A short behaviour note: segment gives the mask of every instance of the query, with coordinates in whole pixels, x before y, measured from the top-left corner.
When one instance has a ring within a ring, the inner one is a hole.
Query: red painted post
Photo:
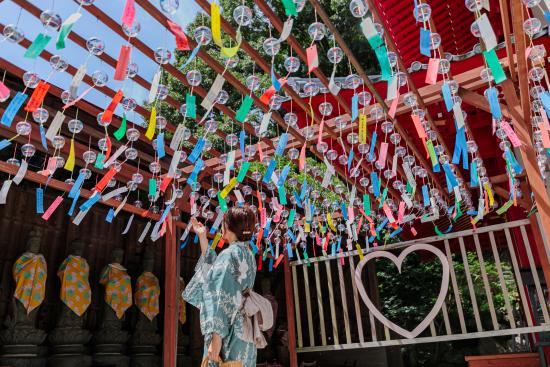
[[[170,214],[168,220],[172,222],[167,225],[167,230],[165,236],[165,286],[164,293],[165,297],[164,308],[164,327],[163,350],[163,367],[176,367],[177,338],[178,320],[177,314],[179,297],[177,295],[179,276],[177,271],[177,267],[176,228],[175,221]]]
[[[287,316],[288,338],[288,347],[289,353],[290,367],[298,367],[296,348],[296,337],[295,314],[294,315],[295,309],[293,295],[292,278],[289,259],[286,254],[284,257],[284,274],[285,290],[286,308]]]

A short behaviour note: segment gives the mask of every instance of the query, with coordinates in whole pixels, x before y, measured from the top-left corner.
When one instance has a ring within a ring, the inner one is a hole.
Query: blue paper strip
[[[353,149],[351,147],[348,155],[347,168],[349,172],[351,169],[351,165],[353,161],[354,153]]]
[[[4,139],[0,141],[0,150],[2,150],[11,145],[11,141],[8,140],[8,139]]]
[[[377,233],[384,228],[389,221],[388,218],[385,218],[376,228],[375,230]]]
[[[451,91],[449,86],[447,82],[444,82],[441,89],[444,100],[446,106],[447,112],[449,112],[453,109],[453,105],[454,105]]]
[[[240,134],[239,135],[239,141],[241,153],[241,157],[244,161],[245,159],[245,141],[246,135],[244,130],[241,130]]]
[[[516,159],[514,155],[511,151],[510,149],[506,149],[505,153],[506,159],[516,174],[521,174],[523,171],[523,169]]]
[[[80,172],[68,195],[69,198],[75,198],[79,196],[80,190],[81,187],[84,181],[86,176],[86,172]]]
[[[203,149],[205,142],[204,138],[200,138],[197,142],[194,148],[188,158],[188,159],[191,163],[195,163],[199,157]]]
[[[279,177],[279,179],[277,185],[279,187],[283,186],[290,171],[290,168],[292,168],[288,165],[286,165],[283,169]]]
[[[332,243],[331,250],[331,254],[333,257],[336,256],[336,243]]]
[[[267,184],[268,183],[271,181],[271,178],[276,167],[276,160],[272,158],[267,168],[263,178],[263,182]]]
[[[258,247],[257,247],[255,242],[255,238],[253,238],[249,243],[252,249],[253,254],[256,255],[258,251]]]
[[[75,196],[73,199],[71,206],[69,209],[68,214],[68,216],[72,216],[76,207],[79,197],[80,196]]]
[[[42,146],[43,146],[46,151],[48,150],[47,140],[45,134],[45,129],[43,125],[44,124],[39,124],[39,129],[41,141]]]
[[[338,240],[337,251],[339,252],[341,248],[341,243],[342,237],[340,236],[338,236]]]
[[[423,185],[422,187],[423,203],[424,207],[428,207],[430,204],[429,194],[427,185]]]
[[[27,94],[21,93],[23,92],[18,92],[12,100],[4,112],[0,121],[1,124],[5,126],[10,127],[15,116],[27,98]]]
[[[200,50],[200,43],[199,45],[193,49],[193,50],[188,59],[180,68],[182,71],[190,64],[197,55]]]
[[[96,193],[92,195],[89,199],[80,206],[79,209],[82,211],[88,210],[90,208],[96,203],[98,202],[101,197],[101,193],[100,195],[97,191]]]
[[[397,229],[392,232],[391,233],[389,237],[390,238],[392,238],[396,236],[400,233],[402,232],[402,227],[398,227]]]
[[[37,188],[36,189],[36,213],[38,214],[42,214],[44,213],[43,200],[43,189],[39,187]]]
[[[301,189],[300,196],[300,201],[304,201],[305,197],[307,193],[307,181],[305,177],[304,178]]]
[[[374,131],[372,137],[370,146],[369,151],[368,160],[371,161],[373,160],[374,150],[376,143],[377,137],[377,133],[378,132]]]
[[[195,165],[192,172],[191,173],[188,178],[187,181],[188,184],[192,184],[197,181],[198,174],[200,171],[204,163],[203,160],[199,159],[195,162]]]
[[[189,241],[189,236],[180,246],[180,250],[182,250],[188,245]]]
[[[276,150],[275,154],[281,156],[283,153],[288,141],[288,133],[283,133],[282,135],[281,133],[279,140]]]
[[[490,107],[491,113],[494,119],[500,120],[502,118],[502,114],[500,106],[498,99],[498,93],[495,87],[491,87],[486,90],[486,94]]]
[[[289,259],[291,259],[293,256],[292,247],[290,242],[288,242],[286,243],[287,249],[287,251]]]
[[[344,202],[342,202],[341,205],[341,209],[342,215],[345,221],[348,221],[348,213],[347,208]]]
[[[165,153],[164,132],[162,132],[158,134],[156,140],[157,146],[157,150],[158,158],[161,159],[166,155]]]
[[[299,208],[303,208],[302,206],[300,197],[296,191],[294,191],[293,194],[296,200],[296,204]]]
[[[471,162],[470,171],[470,182],[471,186],[475,187],[478,186],[478,180],[477,165],[475,161],[473,161]]]
[[[444,163],[446,164],[443,164],[443,169],[445,173],[447,181],[448,191],[451,192],[458,184],[454,175],[448,163]]]
[[[263,237],[266,238],[268,237],[270,231],[271,221],[272,223],[272,218],[268,218],[266,221],[263,233]]]
[[[539,96],[546,112],[549,117],[550,115],[550,93],[547,91],[544,92],[539,94]]]
[[[351,104],[352,102],[352,115],[351,120],[352,122],[356,120],[358,117],[358,108],[359,110],[358,101],[358,94],[354,94],[352,97]]]
[[[544,11],[544,16],[548,24],[549,22],[550,24],[550,11]]]
[[[270,258],[269,261],[269,272],[272,272],[273,268],[273,258]]]
[[[431,57],[431,49],[430,51],[431,43],[431,34],[430,30],[422,27],[421,29],[420,27],[420,53],[425,56],[430,57]]]
[[[281,88],[281,84],[276,77],[274,71],[274,67],[272,63],[271,68],[271,80],[272,84],[276,91],[279,91]]]
[[[170,204],[166,206],[158,222],[159,224],[163,223],[171,209],[172,209],[173,205],[174,204]]]
[[[114,216],[114,209],[112,208],[110,208],[107,214],[106,218],[106,222],[111,223],[112,223]]]
[[[380,185],[377,173],[378,172],[372,171],[370,175],[371,177],[371,181],[373,188],[374,194],[377,199],[380,195]]]

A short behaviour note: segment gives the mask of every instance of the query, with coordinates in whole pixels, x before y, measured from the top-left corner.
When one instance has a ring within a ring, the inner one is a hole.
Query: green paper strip
[[[294,220],[296,212],[296,209],[291,209],[291,211],[290,211],[287,223],[287,227],[290,229],[292,227]]]
[[[457,201],[455,202],[456,212],[456,216],[452,218],[453,222],[455,222],[462,216],[463,212],[462,212],[460,203]]]
[[[386,186],[383,191],[379,206],[379,208],[383,208],[382,207],[386,199],[388,191],[388,189]]]
[[[187,117],[194,119],[196,118],[196,96],[190,94],[186,94],[186,109]]]
[[[445,235],[439,230],[439,229],[436,225],[434,228],[435,233],[439,236],[441,237]]]
[[[65,41],[71,31],[72,27],[81,16],[81,15],[82,14],[77,12],[70,15],[63,23],[58,35],[58,38],[56,44],[56,49],[61,49],[65,48]]]
[[[287,205],[287,199],[285,190],[284,185],[281,185],[278,189],[279,199],[279,203],[282,205]]]
[[[408,182],[407,181],[406,188],[406,192],[410,194],[411,192],[412,194],[412,187],[410,183]]]
[[[25,53],[24,56],[25,58],[36,59],[45,48],[48,43],[51,39],[51,37],[40,33],[29,47]]]
[[[438,163],[437,157],[434,149],[432,140],[428,139],[427,138],[426,144],[430,158],[432,165],[432,167],[437,165]]]
[[[368,194],[364,194],[363,197],[363,203],[364,211],[367,216],[370,216],[371,212],[370,197]]]
[[[293,0],[282,0],[283,8],[284,6],[286,16],[298,16],[298,12],[297,11],[296,6]]]
[[[371,47],[375,50],[381,46],[383,45],[383,41],[380,35],[378,34],[376,34],[376,35],[372,37],[367,39]]]
[[[309,259],[308,255],[306,250],[304,249],[303,253],[303,257],[305,261]],[[308,267],[312,264],[308,261],[307,264]]]
[[[101,170],[102,168],[103,170],[104,160],[105,157],[103,153],[99,153],[96,158],[96,163],[95,161],[94,167],[95,167]]]
[[[152,178],[150,178],[149,181],[149,196],[153,197],[156,196],[157,188],[157,183],[156,179]]]
[[[492,50],[483,52],[484,57],[492,73],[495,83],[498,84],[507,79],[506,75],[504,71],[496,53],[494,49]]]
[[[250,166],[250,162],[246,161],[242,164],[238,174],[237,181],[240,183],[242,183]]]
[[[219,191],[217,195],[221,211],[224,213],[227,212],[228,209],[226,201],[220,196],[220,192]]]
[[[495,212],[499,215],[500,215],[504,214],[512,205],[513,204],[513,200],[510,200],[508,201]]]
[[[385,45],[383,45],[375,49],[375,53],[379,62],[381,71],[381,80],[388,81],[391,79],[392,72],[387,53],[387,49]]]
[[[246,95],[244,99],[238,111],[237,111],[235,119],[239,122],[243,123],[245,120],[248,114],[253,102],[253,100],[250,96]]]
[[[125,136],[127,127],[127,118],[125,113],[123,113],[123,118],[120,127],[115,131],[113,135],[116,139],[118,141],[119,141]]]

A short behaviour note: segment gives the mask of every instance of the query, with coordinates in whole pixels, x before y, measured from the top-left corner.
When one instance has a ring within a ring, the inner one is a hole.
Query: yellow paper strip
[[[367,117],[365,114],[361,113],[359,115],[359,143],[364,144],[366,144],[367,128]]]
[[[153,107],[151,111],[149,123],[148,127],[146,131],[145,136],[150,140],[152,140],[153,139],[156,127],[156,107]]]
[[[331,216],[330,213],[327,213],[326,218],[327,216],[327,222],[329,226],[333,232],[336,232],[336,228],[335,227]]]
[[[357,248],[360,259],[361,260],[363,260],[364,256],[363,251],[361,247],[357,242],[356,244],[356,248]]]
[[[71,141],[69,156],[67,158],[64,168],[65,169],[72,172],[74,168],[75,164],[75,153],[74,142],[74,138],[72,138]]]
[[[236,185],[237,183],[237,179],[234,177],[233,177],[228,184],[220,193],[220,197],[224,199],[227,197],[227,196]]]
[[[221,38],[220,17],[220,9],[218,5],[214,2],[212,2],[211,5],[211,26],[212,38],[215,43],[220,47],[224,47],[223,46]]]
[[[234,56],[239,50],[241,45],[242,40],[242,36],[239,29],[238,29],[236,37],[237,45],[233,47],[221,47],[221,51],[222,55],[229,58]]]
[[[486,192],[487,192],[489,200],[489,206],[492,207],[493,207],[494,201],[494,196],[492,191],[491,188],[488,183],[484,183],[484,187]],[[487,209],[489,209],[488,207]]]
[[[304,232],[308,233],[311,232],[310,224],[306,222],[304,224]]]
[[[212,249],[215,249],[222,236],[221,233],[218,233],[216,234],[211,246]]]

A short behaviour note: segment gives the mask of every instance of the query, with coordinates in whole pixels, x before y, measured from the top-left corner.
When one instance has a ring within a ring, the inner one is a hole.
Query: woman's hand
[[[195,217],[191,217],[191,223],[193,231],[198,235],[201,248],[202,255],[204,255],[206,252],[208,245],[208,241],[206,233],[206,229],[204,225],[198,221]]]
[[[209,361],[220,362],[220,358],[219,356],[221,348],[222,341],[220,336],[216,333],[212,333],[212,340],[208,349],[208,359]]]

